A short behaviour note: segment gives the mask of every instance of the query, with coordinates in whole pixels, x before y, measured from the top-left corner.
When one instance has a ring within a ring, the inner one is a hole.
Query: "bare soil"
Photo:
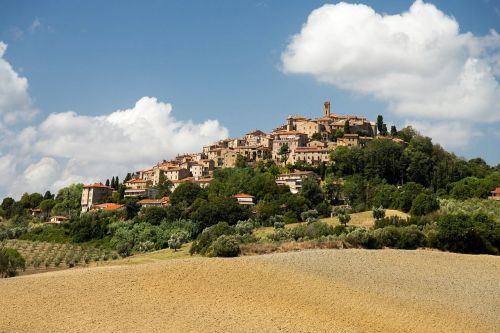
[[[157,261],[143,264],[72,269],[0,280],[0,332],[352,332],[500,332],[500,257],[463,255],[424,250],[411,251],[346,249],[342,250],[315,250],[226,259],[218,258],[197,258]]]

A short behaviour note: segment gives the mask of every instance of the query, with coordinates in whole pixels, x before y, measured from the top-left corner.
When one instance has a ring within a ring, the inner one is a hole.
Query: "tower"
[[[325,117],[329,117],[330,115],[330,101],[326,101],[325,103],[324,101],[324,115]]]

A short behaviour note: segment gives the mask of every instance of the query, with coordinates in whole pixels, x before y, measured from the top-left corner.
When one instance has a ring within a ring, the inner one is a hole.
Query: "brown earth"
[[[500,332],[500,257],[463,255],[424,250],[411,251],[383,250],[374,251],[351,249],[347,250],[317,250],[228,259],[198,258],[171,260],[142,264],[74,269],[0,280],[0,332],[316,332]]]

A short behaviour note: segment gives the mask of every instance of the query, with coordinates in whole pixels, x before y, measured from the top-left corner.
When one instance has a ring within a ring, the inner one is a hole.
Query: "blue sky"
[[[234,137],[254,128],[269,130],[282,123],[288,114],[320,115],[323,101],[331,99],[333,111],[342,114],[362,114],[372,119],[383,113],[388,122],[402,126],[410,117],[388,111],[390,102],[376,93],[361,93],[355,89],[343,88],[329,80],[323,80],[305,70],[283,69],[282,55],[290,44],[292,36],[299,33],[312,11],[323,6],[325,1],[48,1],[0,1],[0,40],[8,46],[3,57],[18,75],[27,78],[29,85],[28,92],[37,115],[27,123],[19,122],[9,124],[9,128],[20,131],[27,126],[38,126],[52,113],[62,113],[71,110],[82,116],[107,115],[119,109],[130,109],[142,96],[154,96],[159,101],[172,104],[172,115],[177,121],[198,124],[214,118]],[[461,33],[470,32],[475,36],[486,36],[492,28],[500,32],[500,1],[431,1],[438,9],[458,22]],[[500,163],[499,137],[492,137],[499,129],[499,122],[494,120],[474,126],[475,135],[467,144],[449,146],[459,155],[469,158],[480,156],[492,164]],[[414,1],[359,1],[381,14],[396,14],[407,11]],[[23,172],[24,165],[18,161],[15,173]],[[27,163],[36,163],[36,156]],[[420,118],[414,115],[410,120]]]

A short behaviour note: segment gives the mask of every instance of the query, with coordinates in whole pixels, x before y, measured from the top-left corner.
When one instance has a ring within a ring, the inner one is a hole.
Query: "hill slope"
[[[492,332],[500,326],[500,282],[500,258],[489,256],[472,256],[421,250],[414,251],[381,250],[380,251],[354,250],[320,250],[228,259],[197,258],[163,261],[131,266],[117,266],[76,269],[0,280],[2,317],[0,315],[0,331],[107,332],[117,331],[228,332],[333,332]]]

